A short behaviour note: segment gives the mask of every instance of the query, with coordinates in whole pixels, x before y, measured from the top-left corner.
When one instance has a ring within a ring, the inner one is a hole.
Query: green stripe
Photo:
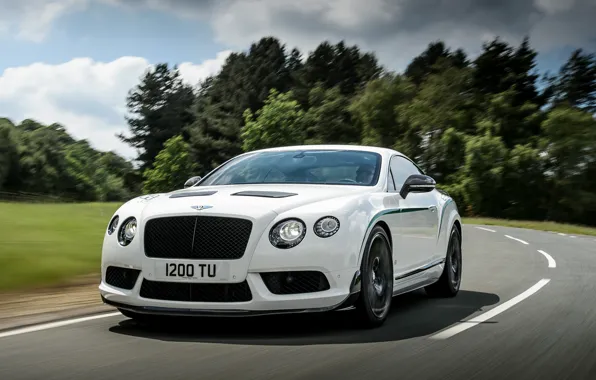
[[[367,228],[367,229],[379,218],[384,215],[394,214],[399,213],[405,213],[423,211],[428,210],[428,207],[423,207],[421,208],[402,208],[385,210],[375,214],[371,220]]]
[[[399,213],[403,213],[416,212],[428,210],[428,207],[421,207],[419,208],[404,208],[390,209],[381,211],[374,215],[369,224],[367,229],[371,227],[372,224],[379,218],[384,215],[387,215]],[[445,203],[442,208],[441,212],[438,237],[439,239],[440,235],[446,209],[449,204],[453,202],[453,198],[449,198]]]

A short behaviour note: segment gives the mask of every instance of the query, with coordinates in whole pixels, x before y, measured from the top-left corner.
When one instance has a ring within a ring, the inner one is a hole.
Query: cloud
[[[538,8],[544,11],[549,14],[553,14],[558,12],[567,11],[573,9],[575,4],[575,0],[535,0],[534,3]]]
[[[352,44],[357,44],[366,50],[374,50],[384,64],[390,68],[400,70],[416,55],[425,49],[429,42],[440,39],[455,48],[462,47],[472,56],[479,52],[483,42],[496,36],[516,45],[528,34],[533,46],[545,52],[562,47],[596,47],[596,34],[593,27],[593,19],[596,14],[596,0],[365,0],[200,0],[109,0],[131,6],[166,10],[189,17],[209,20],[218,42],[234,49],[244,49],[251,43],[266,35],[275,35],[290,46],[297,46],[304,52],[312,50],[323,40],[336,41],[343,39]]]
[[[441,39],[453,48],[462,47],[473,56],[479,52],[483,42],[496,36],[517,45],[525,35],[529,35],[533,46],[543,53],[563,47],[596,49],[596,34],[593,27],[593,19],[596,14],[596,0],[340,0],[67,0],[0,0],[0,32],[16,25],[22,38],[38,41],[42,40],[53,22],[64,14],[83,10],[93,3],[135,9],[148,9],[170,12],[184,18],[210,23],[218,42],[234,50],[244,49],[251,43],[267,35],[274,35],[292,47],[297,46],[304,52],[312,51],[323,39],[335,42],[343,39],[368,51],[373,50],[388,68],[400,70],[416,55],[425,49],[429,42]]]
[[[189,62],[184,62],[178,65],[179,71],[181,75],[185,80],[193,85],[197,85],[202,80],[219,72],[225,61],[232,52],[233,51],[227,50],[218,53],[214,59],[205,60],[199,66]]]
[[[22,39],[34,42],[40,42],[44,40],[54,21],[67,13],[81,11],[87,8],[90,0],[0,0],[0,33],[5,33],[10,32],[13,28],[17,29],[16,36]]]
[[[136,153],[133,149],[119,140],[115,134],[128,131],[124,116],[126,112],[126,98],[128,91],[139,83],[139,79],[147,69],[152,66],[146,59],[139,57],[122,57],[110,62],[97,62],[89,58],[79,58],[57,65],[35,63],[28,66],[8,68],[0,76],[0,115],[18,122],[26,118],[31,118],[46,124],[57,122],[64,125],[70,134],[79,139],[87,139],[98,150],[113,150],[128,158],[136,157]],[[181,75],[186,82],[195,85],[201,80],[218,72],[230,52],[226,51],[217,54],[217,58],[208,60],[201,64],[185,63],[179,65]]]

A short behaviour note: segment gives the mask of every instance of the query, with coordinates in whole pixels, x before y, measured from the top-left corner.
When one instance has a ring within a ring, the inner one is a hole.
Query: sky
[[[131,160],[137,153],[117,138],[116,134],[128,131],[125,119],[127,92],[138,84],[142,74],[154,64],[164,62],[178,65],[185,81],[195,85],[203,78],[217,73],[231,52],[246,50],[250,44],[265,36],[276,36],[290,49],[297,46],[305,55],[324,40],[358,45],[363,51],[374,51],[384,67],[399,72],[432,41],[443,40],[453,49],[462,47],[472,58],[480,51],[483,42],[496,36],[517,46],[526,35],[538,53],[538,71],[556,72],[575,48],[596,52],[596,0],[238,0],[0,0],[0,117],[7,117],[17,124],[27,117],[46,124],[61,123],[76,139],[87,139],[96,150],[112,150]]]

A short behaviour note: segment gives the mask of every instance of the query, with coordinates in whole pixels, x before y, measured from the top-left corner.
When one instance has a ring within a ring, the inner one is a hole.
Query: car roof
[[[391,155],[395,154],[400,155],[404,155],[399,152],[392,149],[387,148],[370,146],[360,145],[353,145],[331,144],[314,144],[312,145],[304,145],[288,146],[269,148],[251,151],[254,152],[283,151],[298,150],[353,150],[371,152],[378,153],[382,155]]]

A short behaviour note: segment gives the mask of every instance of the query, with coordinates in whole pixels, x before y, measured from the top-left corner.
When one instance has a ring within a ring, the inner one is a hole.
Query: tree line
[[[190,175],[203,174],[243,151],[282,145],[330,143],[375,145],[397,149],[415,160],[445,190],[455,198],[463,215],[568,222],[596,225],[592,216],[596,211],[596,57],[578,48],[555,74],[540,74],[535,67],[537,54],[526,37],[517,47],[497,38],[484,44],[480,55],[471,60],[462,48],[453,50],[440,41],[433,42],[400,73],[385,69],[372,52],[363,52],[359,47],[323,42],[305,57],[296,48],[290,50],[275,37],[264,37],[244,52],[231,53],[219,73],[193,86],[184,83],[176,67],[163,63],[146,72],[127,96],[129,132],[118,137],[138,150],[138,168],[114,154],[93,151],[84,141],[72,141],[61,126],[41,126],[30,120],[16,126],[6,121],[0,123],[0,141],[6,141],[0,155],[0,186],[56,193],[66,192],[83,199],[124,199],[131,194],[168,191],[179,188]]]
[[[44,125],[28,118],[17,125],[7,118],[0,118],[0,192],[31,193],[72,201],[120,201],[141,192],[141,176],[131,163],[113,152],[101,152],[93,149],[86,140],[76,140],[66,131],[65,127],[59,124]]]

